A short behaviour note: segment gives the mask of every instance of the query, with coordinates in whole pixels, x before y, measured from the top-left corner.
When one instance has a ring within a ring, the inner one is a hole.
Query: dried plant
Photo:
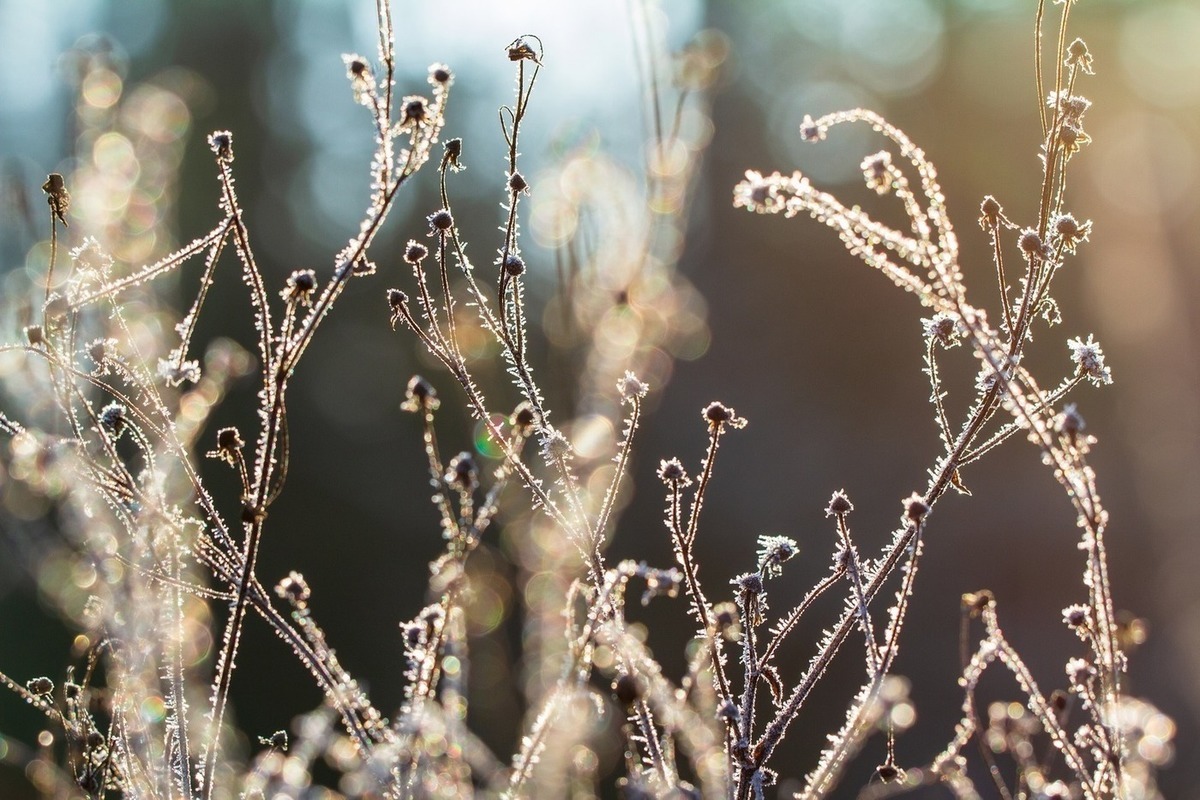
[[[595,749],[605,715],[624,714],[621,789],[626,797],[765,797],[787,732],[803,722],[814,688],[859,636],[865,677],[798,797],[828,797],[869,736],[882,735],[888,752],[865,794],[879,797],[940,783],[959,797],[1156,797],[1155,772],[1170,754],[1170,720],[1122,690],[1125,661],[1108,578],[1104,534],[1107,519],[1087,457],[1095,443],[1067,395],[1081,385],[1111,383],[1103,352],[1091,335],[1068,340],[1070,371],[1046,390],[1025,365],[1035,329],[1061,323],[1051,283],[1092,229],[1066,205],[1068,164],[1088,142],[1077,84],[1093,70],[1086,44],[1067,35],[1071,0],[1062,3],[1051,78],[1043,80],[1041,2],[1036,19],[1043,172],[1037,217],[1024,226],[1009,219],[995,197],[984,198],[979,223],[992,246],[999,289],[997,320],[968,300],[956,237],[933,165],[904,132],[861,108],[804,121],[800,136],[818,141],[842,124],[865,123],[892,147],[861,162],[867,188],[900,201],[908,228],[894,228],[816,188],[804,175],[750,172],[734,191],[734,204],[762,214],[809,215],[835,230],[850,251],[928,308],[922,324],[931,406],[943,448],[925,486],[901,501],[900,523],[879,555],[860,554],[850,527],[852,500],[840,490],[827,503],[835,545],[828,573],[792,608],[775,615],[766,600],[799,548],[792,538],[767,535],[731,588],[703,586],[696,550],[720,444],[747,421],[720,401],[702,408],[707,452],[691,473],[677,457],[660,461],[665,527],[677,563],[665,568],[606,557],[628,494],[633,443],[663,358],[703,327],[696,294],[675,266],[696,166],[706,142],[707,94],[725,54],[722,37],[707,32],[676,57],[669,87],[650,14],[634,10],[650,135],[643,186],[602,157],[579,155],[560,164],[541,208],[559,244],[559,283],[541,332],[531,322],[521,223],[531,182],[520,170],[519,142],[546,54],[537,36],[522,36],[506,48],[516,74],[516,100],[499,111],[506,149],[502,227],[490,265],[472,263],[452,199],[453,177],[466,160],[463,139],[440,140],[453,76],[443,64],[429,68],[429,97],[397,94],[391,10],[379,1],[377,58],[344,57],[353,96],[368,112],[376,146],[368,180],[372,193],[357,234],[335,256],[328,276],[303,268],[272,290],[255,260],[251,228],[235,191],[233,135],[219,130],[208,138],[216,166],[219,219],[208,232],[147,266],[127,272],[90,236],[70,251],[70,268],[60,266],[60,229],[72,216],[71,188],[104,180],[100,169],[47,178],[49,255],[44,286],[25,308],[24,343],[5,345],[5,471],[35,507],[55,510],[71,539],[59,603],[81,629],[66,680],[0,678],[49,720],[39,751],[25,754],[30,780],[46,797],[316,797],[313,770],[320,759],[336,768],[342,797],[591,796],[600,780]],[[445,551],[430,565],[429,603],[403,625],[404,705],[389,719],[339,660],[313,614],[313,588],[295,571],[268,590],[255,563],[289,467],[288,393],[297,367],[350,280],[376,273],[371,246],[402,186],[433,158],[440,201],[402,251],[412,279],[386,293],[392,328],[411,336],[438,362],[497,457],[491,466],[468,451],[445,459],[436,425],[448,402],[424,376],[410,379],[403,408],[418,416]],[[1046,694],[1000,627],[997,599],[985,589],[962,597],[962,717],[947,745],[924,766],[901,766],[891,745],[913,718],[905,680],[893,674],[933,510],[948,490],[967,494],[964,471],[1016,435],[1030,440],[1078,513],[1084,594],[1062,617],[1084,646],[1066,662],[1065,689]],[[472,556],[499,517],[516,535],[522,574],[543,581],[543,592],[525,592],[528,721],[513,758],[497,758],[470,730],[465,684]],[[269,738],[249,764],[239,763],[226,713],[247,617],[254,614],[287,643],[326,697],[324,705]],[[199,358],[193,338],[212,281],[235,259],[251,301],[256,338],[253,355],[222,339]],[[626,615],[631,590],[643,602],[682,595],[695,634],[685,674],[675,682]],[[193,259],[205,265],[194,302],[172,330],[148,286]],[[258,431],[204,430],[232,380],[257,380]],[[827,594],[842,605],[803,669],[779,661],[781,647]],[[965,416],[953,420],[938,359],[960,344],[980,366]],[[240,486],[238,520],[231,522],[201,480],[197,452],[232,469]],[[1014,677],[1021,701],[978,709],[980,678],[997,661]],[[532,353],[544,332],[555,363],[557,414]],[[609,448],[582,443],[587,421],[600,419],[620,430]],[[201,647],[217,604],[229,606],[211,664]],[[165,140],[124,131],[135,153]],[[113,129],[117,120],[91,115],[97,131]],[[511,381],[488,380],[498,359]]]

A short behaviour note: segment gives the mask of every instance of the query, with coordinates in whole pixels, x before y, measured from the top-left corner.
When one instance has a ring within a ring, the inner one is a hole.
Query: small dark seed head
[[[929,511],[929,506],[920,495],[915,493],[908,498],[904,502],[905,515],[907,519],[919,525]]]
[[[886,763],[877,767],[876,772],[877,777],[882,781],[886,783],[896,780],[899,776],[900,771],[894,764]]]
[[[428,222],[435,231],[442,232],[448,231],[454,224],[453,218],[448,209],[440,209],[427,217]]]
[[[209,136],[208,141],[211,149],[219,161],[230,162],[234,159],[232,148],[232,133],[226,130],[221,130],[213,133]]]
[[[445,475],[445,479],[450,485],[467,492],[473,491],[478,483],[478,469],[471,453],[464,451],[455,456],[450,462]]]
[[[311,590],[302,574],[293,571],[278,583],[275,589],[277,596],[295,606],[301,606],[305,604],[311,595]]]
[[[315,287],[315,274],[313,270],[296,270],[291,274],[290,278],[297,290],[305,292],[311,292]]]
[[[417,96],[412,96],[405,98],[402,123],[412,123],[419,124],[424,122],[428,117],[428,102],[425,98]]]
[[[976,614],[994,604],[994,594],[989,590],[985,589],[977,592],[971,592],[963,594],[961,601],[964,608],[969,610]]]
[[[126,421],[126,408],[121,404],[114,401],[103,408],[99,415],[99,421],[102,428],[111,434],[115,435],[119,435],[124,429]]]
[[[30,345],[35,346],[45,343],[44,329],[39,325],[31,325],[25,328],[26,339]]]
[[[1019,247],[1027,256],[1041,258],[1043,254],[1044,249],[1042,240],[1039,234],[1034,229],[1025,229],[1022,233],[1019,240]]]
[[[444,64],[437,63],[430,66],[429,74],[433,81],[439,84],[447,84],[451,82],[453,75],[449,67]]]
[[[759,573],[755,572],[741,575],[734,579],[736,585],[744,592],[751,595],[757,595],[762,593],[764,588],[762,577]]]
[[[1069,147],[1075,144],[1079,137],[1079,130],[1073,126],[1068,124],[1062,124],[1059,129],[1059,140]]]
[[[703,411],[704,418],[712,425],[718,425],[732,421],[735,415],[733,411],[720,402],[712,402]]]
[[[826,510],[826,516],[839,516],[847,514],[853,511],[854,507],[843,490],[838,490],[833,493]]]
[[[511,420],[513,426],[517,428],[522,435],[528,435],[537,421],[537,413],[533,406],[527,402],[522,402],[517,406],[512,415]]]
[[[1068,53],[1072,56],[1077,58],[1087,55],[1089,51],[1085,42],[1080,38],[1076,38],[1068,47]]]
[[[1051,708],[1057,713],[1061,713],[1067,708],[1069,700],[1067,693],[1061,690],[1055,690],[1050,696],[1049,701]]]
[[[231,452],[237,451],[244,447],[244,443],[237,428],[235,427],[222,428],[218,431],[217,440],[218,448],[224,451]]]
[[[406,387],[404,404],[402,402],[401,409],[409,411],[432,411],[437,409],[440,404],[436,390],[426,379],[419,375],[414,375],[410,379]]]
[[[280,730],[273,733],[270,738],[269,741],[270,746],[278,750],[286,750],[288,746],[288,737],[285,731]]]
[[[527,191],[529,187],[527,182],[519,172],[514,172],[509,178],[508,183],[508,187],[511,194],[515,195]]]
[[[411,264],[417,264],[424,260],[428,254],[428,248],[412,239],[407,244],[404,256],[405,261]]]
[[[665,483],[669,485],[686,485],[688,478],[687,474],[680,461],[676,457],[668,460],[661,460],[658,472],[658,477]]]
[[[524,273],[526,268],[524,261],[520,256],[514,253],[510,253],[504,259],[503,266],[505,273],[512,277],[518,277]]]
[[[407,305],[408,301],[407,295],[401,290],[392,288],[388,290],[388,301],[389,305],[393,311],[399,311]]]
[[[614,693],[618,700],[622,705],[629,706],[639,700],[643,693],[643,688],[640,681],[634,676],[629,674],[622,674],[615,682],[613,686]]]
[[[29,681],[26,686],[31,693],[38,696],[43,696],[50,695],[54,689],[54,684],[49,678],[44,676],[35,678]]]
[[[363,60],[359,58],[352,58],[347,64],[348,71],[355,77],[364,77],[369,71],[369,65]]]

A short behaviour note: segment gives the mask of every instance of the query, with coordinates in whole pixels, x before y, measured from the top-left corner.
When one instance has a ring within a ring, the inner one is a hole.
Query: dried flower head
[[[518,254],[509,252],[503,259],[503,269],[506,274],[511,277],[518,277],[525,273],[526,267],[525,262]]]
[[[1094,341],[1093,337],[1090,333],[1086,342],[1078,338],[1069,339],[1067,343],[1071,353],[1071,359],[1077,366],[1078,373],[1086,377],[1088,381],[1098,386],[1112,383],[1111,371],[1105,364],[1105,358],[1099,343]]]
[[[206,456],[219,459],[233,466],[237,465],[241,456],[241,451],[245,444],[241,437],[237,427],[227,427],[219,430],[217,436],[217,446],[215,450],[207,452]]]
[[[285,288],[280,293],[282,298],[287,302],[308,307],[311,302],[311,298],[316,286],[316,278],[315,271],[311,269],[300,269],[292,272],[286,280]]]
[[[292,570],[288,576],[282,579],[275,587],[275,591],[278,596],[296,608],[303,608],[306,604],[311,595],[311,590],[304,577],[301,573]]]
[[[743,428],[746,424],[746,420],[737,416],[733,409],[719,402],[712,402],[702,410],[702,416],[708,424],[711,430],[718,431],[727,426],[735,428]]]
[[[54,690],[54,684],[52,680],[47,677],[42,676],[33,679],[27,682],[26,687],[31,693],[37,696],[46,696],[52,694]]]
[[[937,341],[942,347],[947,348],[955,347],[961,343],[961,339],[957,316],[944,312],[939,312],[932,317],[922,320],[926,338]]]
[[[418,264],[426,258],[428,254],[428,248],[414,240],[408,240],[404,254],[404,260],[413,265]]]
[[[447,141],[444,146],[444,151],[441,168],[444,169],[448,167],[454,172],[458,172],[466,168],[461,161],[463,142],[461,138],[454,138]]]
[[[447,484],[464,492],[471,493],[478,485],[478,468],[471,452],[463,451],[452,458],[448,465],[444,478]]]
[[[1052,227],[1063,247],[1068,252],[1074,254],[1078,245],[1088,240],[1092,227],[1091,219],[1080,223],[1073,215],[1067,213],[1056,215],[1052,220]]]
[[[530,402],[526,401],[522,401],[514,410],[510,418],[511,423],[522,436],[528,436],[537,424],[538,418],[536,410]]]
[[[902,501],[904,509],[903,519],[916,525],[920,525],[923,521],[928,513],[930,508],[922,496],[914,492],[914,493]]]
[[[424,127],[430,118],[429,101],[422,96],[410,95],[403,98],[400,104],[401,113],[400,130],[416,130]]]
[[[453,217],[448,209],[440,209],[426,217],[431,229],[431,234],[443,234],[452,228],[454,224]]]
[[[208,138],[208,142],[211,150],[220,162],[229,163],[233,161],[234,157],[232,149],[232,133],[226,130],[219,130],[212,133]]]
[[[24,332],[28,343],[32,346],[37,346],[45,343],[45,333],[43,327],[39,325],[31,325],[24,328]]]
[[[526,180],[520,172],[513,172],[508,179],[508,187],[510,194],[515,195],[524,193],[529,194],[529,186]]]
[[[810,115],[805,115],[799,128],[800,135],[803,140],[812,142],[824,140],[827,130],[824,126],[819,126]]]
[[[41,188],[47,194],[47,201],[52,213],[64,226],[68,225],[65,216],[70,206],[70,194],[66,188],[63,176],[58,173],[50,173]]]
[[[406,386],[405,399],[401,405],[401,409],[412,412],[437,410],[440,405],[436,390],[426,379],[419,375],[413,375]]]
[[[899,175],[891,160],[891,154],[887,151],[881,151],[865,158],[860,165],[868,188],[874,190],[877,194],[884,195],[891,192]]]
[[[516,61],[528,60],[540,65],[540,56],[538,52],[530,43],[529,39],[534,37],[525,37],[523,36],[516,39],[507,46],[507,55],[510,61],[518,62]]]
[[[442,63],[433,63],[428,69],[430,81],[440,85],[447,86],[453,82],[453,74],[448,66]]]
[[[640,399],[645,397],[649,390],[649,386],[638,378],[632,371],[626,371],[622,377],[617,383],[617,388],[620,395],[623,399],[627,399],[636,398]]]
[[[759,572],[766,578],[778,577],[782,572],[781,568],[782,564],[794,557],[799,551],[796,541],[788,537],[773,535],[759,536],[759,545],[758,558]]]
[[[126,407],[121,403],[113,401],[101,409],[98,419],[101,428],[115,437],[119,437],[126,427],[127,421],[126,417],[127,413]]]
[[[1002,222],[1007,222],[1001,204],[991,195],[987,195],[981,203],[980,210],[981,215],[978,221],[981,228],[985,231],[993,230],[999,227]]]
[[[680,461],[676,457],[671,459],[660,461],[660,465],[657,471],[658,478],[667,485],[674,488],[682,488],[690,485],[691,481]]]
[[[840,516],[848,514],[855,509],[844,490],[836,490],[832,495],[826,509],[826,516]]]
[[[1067,52],[1067,57],[1065,61],[1065,66],[1077,68],[1085,74],[1094,75],[1093,59],[1085,42],[1080,38],[1076,38],[1068,45]]]
[[[1026,228],[1021,231],[1018,241],[1019,247],[1026,259],[1044,261],[1052,258],[1053,252],[1043,241],[1038,231],[1032,228]]]

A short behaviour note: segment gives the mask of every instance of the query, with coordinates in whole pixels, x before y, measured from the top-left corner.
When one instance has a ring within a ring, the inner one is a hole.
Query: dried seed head
[[[420,375],[413,375],[406,386],[405,399],[401,406],[403,410],[415,412],[420,411],[434,411],[441,405],[434,387]]]
[[[47,201],[53,215],[67,227],[65,216],[70,206],[70,194],[66,189],[63,176],[58,173],[50,173],[41,188],[47,194]]]
[[[1049,702],[1050,706],[1055,712],[1060,714],[1067,709],[1069,702],[1069,695],[1061,689],[1057,689],[1050,695]]]
[[[984,589],[977,592],[972,592],[963,594],[961,599],[962,607],[972,613],[972,616],[976,616],[984,610],[994,605],[995,601],[993,593],[989,590]]]
[[[288,576],[282,579],[275,587],[275,591],[278,596],[297,608],[303,608],[306,604],[311,595],[311,590],[304,577],[301,573],[292,570]]]
[[[728,601],[716,604],[713,608],[713,622],[716,632],[722,634],[726,634],[733,630],[738,624],[738,614],[736,606]]]
[[[1105,358],[1099,343],[1094,341],[1093,337],[1090,333],[1086,342],[1078,338],[1070,339],[1067,343],[1071,353],[1071,359],[1077,366],[1077,373],[1084,376],[1092,383],[1097,386],[1112,383],[1111,371],[1105,364]]]
[[[881,151],[865,158],[860,164],[867,187],[881,195],[888,194],[892,189],[898,174],[891,162],[891,154],[886,151]]]
[[[711,430],[720,430],[726,425],[736,428],[745,427],[746,420],[737,416],[733,409],[719,402],[711,402],[702,412],[703,417],[709,425]]]
[[[510,253],[503,259],[503,268],[505,273],[511,277],[519,277],[526,271],[526,265],[522,258],[516,253]]]
[[[454,221],[450,211],[446,209],[441,209],[426,217],[434,233],[444,233],[453,227]]]
[[[509,60],[515,62],[524,60],[528,60],[540,65],[540,57],[538,53],[525,37],[518,37],[507,47],[507,53]]]
[[[284,288],[281,292],[281,296],[285,301],[305,306],[310,306],[311,298],[316,286],[316,280],[315,271],[311,269],[294,270],[288,277]]]
[[[824,127],[817,125],[810,115],[805,115],[799,129],[802,140],[813,142],[825,139],[826,130]]]
[[[759,595],[764,591],[764,587],[762,575],[756,572],[744,573],[732,579],[731,583],[739,589],[743,593],[747,595]]]
[[[401,102],[401,129],[424,127],[429,117],[428,99],[414,94],[403,98]]]
[[[1094,74],[1093,63],[1093,58],[1090,53],[1086,44],[1081,38],[1076,38],[1067,48],[1068,55],[1065,61],[1065,65],[1072,67],[1076,67],[1086,74]]]
[[[903,501],[904,511],[904,519],[911,522],[916,525],[920,525],[930,510],[928,505],[922,496],[915,492]]]
[[[404,260],[409,263],[414,265],[418,264],[426,258],[428,254],[428,249],[423,245],[414,240],[409,240],[404,254]]]
[[[514,196],[521,193],[528,193],[529,185],[520,172],[513,172],[508,179],[508,186],[510,193]]]
[[[52,694],[54,689],[54,684],[49,678],[44,676],[35,678],[27,682],[26,687],[31,693],[37,696],[46,696]]]
[[[1053,228],[1065,250],[1073,254],[1079,244],[1088,241],[1093,223],[1089,220],[1081,223],[1068,213],[1055,216],[1052,222]]]
[[[876,768],[876,775],[882,782],[887,783],[893,782],[899,780],[901,776],[901,770],[891,763],[885,763]]]
[[[842,516],[851,512],[855,509],[844,490],[836,490],[832,495],[826,509],[826,516]]]
[[[232,133],[226,130],[220,130],[213,133],[208,137],[208,141],[210,148],[220,162],[231,163],[234,159],[232,148]]]
[[[241,437],[237,427],[227,427],[219,430],[217,436],[217,449],[206,454],[210,457],[218,458],[234,467],[238,464],[241,451],[245,444]]]
[[[29,325],[24,330],[27,341],[31,346],[37,346],[43,344],[45,341],[44,329],[39,325]]]
[[[406,310],[408,302],[408,296],[403,291],[393,288],[388,290],[387,297],[389,306],[392,311],[392,321],[393,327],[398,318],[403,315]]]
[[[1087,426],[1075,403],[1065,404],[1060,415],[1056,418],[1055,425],[1057,432],[1066,437],[1069,441],[1074,442],[1078,436]]]
[[[663,482],[669,486],[682,488],[688,486],[691,482],[687,474],[680,461],[676,458],[660,461],[660,465],[657,472],[658,476]]]
[[[441,167],[443,170],[448,166],[456,172],[466,168],[461,162],[462,149],[463,143],[461,138],[455,138],[447,141],[444,146],[444,152]]]
[[[119,436],[124,431],[126,424],[126,410],[125,406],[118,402],[114,401],[105,406],[100,412],[99,417],[100,426],[106,431],[114,436]]]
[[[478,469],[472,454],[464,450],[450,460],[444,478],[448,484],[464,492],[472,492],[478,486]]]
[[[449,67],[442,63],[434,63],[429,68],[429,74],[430,80],[437,84],[444,85],[450,85],[453,80],[453,75]]]
[[[529,402],[525,401],[517,406],[511,417],[511,423],[518,431],[522,436],[528,436],[536,425],[538,418],[535,408]]]
[[[623,399],[627,399],[636,398],[640,399],[645,397],[649,390],[649,386],[641,380],[631,371],[626,371],[622,378],[618,380],[617,385],[618,391]]]
[[[1027,228],[1022,230],[1018,243],[1023,254],[1029,259],[1045,260],[1049,255],[1048,250],[1037,231],[1031,228]]]
[[[949,313],[939,312],[932,317],[922,320],[926,337],[935,340],[944,348],[950,348],[958,345],[961,341],[957,317]]]
[[[1087,606],[1079,605],[1073,605],[1063,609],[1063,619],[1069,628],[1077,629],[1089,627],[1090,617],[1090,611]]]
[[[996,199],[990,195],[986,195],[981,204],[980,209],[981,215],[979,219],[979,224],[985,231],[996,228],[1000,225],[1002,219],[1004,219],[1002,207]]]

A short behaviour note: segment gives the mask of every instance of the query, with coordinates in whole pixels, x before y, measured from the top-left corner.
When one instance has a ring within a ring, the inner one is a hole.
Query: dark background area
[[[867,202],[857,164],[884,144],[858,129],[803,148],[795,129],[804,114],[868,105],[905,130],[936,164],[957,230],[974,302],[995,310],[995,283],[986,240],[974,223],[982,196],[994,193],[1012,219],[1026,223],[1036,210],[1039,130],[1032,72],[1032,2],[837,0],[740,3],[664,3],[667,39],[675,47],[701,27],[726,33],[733,53],[713,106],[714,137],[701,171],[680,269],[707,299],[711,345],[701,357],[677,362],[636,447],[637,492],[610,552],[666,566],[671,560],[653,468],[670,455],[698,464],[705,441],[698,411],[713,398],[729,403],[751,422],[723,445],[698,548],[711,594],[734,574],[751,568],[758,534],[795,537],[803,548],[771,599],[782,610],[826,570],[835,534],[822,512],[832,490],[845,488],[857,507],[852,520],[860,549],[876,553],[895,525],[900,499],[923,486],[940,447],[926,397],[919,304],[846,254],[831,232],[811,220],[752,216],[731,206],[731,189],[747,170],[804,170],[844,198]],[[1094,234],[1056,281],[1064,325],[1038,331],[1031,364],[1046,386],[1069,370],[1066,338],[1096,333],[1117,383],[1073,397],[1100,442],[1092,457],[1108,509],[1110,568],[1118,606],[1148,620],[1150,639],[1132,655],[1128,689],[1170,713],[1178,724],[1176,765],[1161,776],[1166,797],[1199,797],[1200,645],[1196,479],[1200,465],[1197,358],[1197,171],[1200,167],[1200,4],[1090,0],[1075,8],[1073,30],[1095,54],[1098,72],[1078,89],[1096,103],[1085,120],[1093,141],[1073,163],[1069,210],[1095,222]],[[189,240],[217,219],[217,186],[203,135],[227,127],[236,137],[239,190],[269,284],[301,266],[325,271],[364,207],[370,125],[351,100],[339,54],[373,51],[371,3],[84,3],[74,10],[0,1],[0,155],[7,175],[24,176],[29,205],[41,209],[40,176],[69,164],[69,88],[58,56],[88,32],[105,32],[127,58],[129,85],[181,66],[198,78],[182,170],[176,239]],[[406,380],[419,369],[452,398],[451,382],[415,351],[411,336],[391,333],[380,297],[393,276],[354,282],[292,384],[293,465],[286,492],[273,510],[258,570],[268,584],[294,568],[314,586],[316,613],[345,662],[387,710],[400,704],[402,649],[395,625],[423,606],[428,562],[441,548],[415,419],[397,411]],[[925,558],[897,671],[912,678],[919,723],[898,743],[901,762],[924,763],[949,737],[958,712],[958,606],[962,592],[992,588],[1006,630],[1047,690],[1062,684],[1062,662],[1077,651],[1059,610],[1083,599],[1073,510],[1032,447],[1015,439],[963,475],[974,497],[947,496],[929,523]],[[512,76],[502,48],[517,34],[538,33],[548,50],[522,149],[531,183],[567,142],[589,135],[635,165],[641,125],[623,5],[483,2],[396,9],[402,85],[421,92],[426,65],[445,60],[457,73],[446,134],[465,138],[467,153],[456,212],[477,255],[488,253],[500,212],[503,161],[494,110],[510,98]],[[255,619],[244,641],[233,703],[245,730],[267,735],[319,701],[318,692],[285,648]],[[17,677],[60,673],[72,635],[37,598],[34,579],[11,558],[0,558],[0,668]],[[775,764],[785,777],[800,778],[862,676],[848,656],[824,686],[812,723],[791,731],[792,750]],[[437,204],[432,169],[399,202],[374,250],[383,272],[399,270],[399,248]],[[647,611],[651,643],[669,672],[678,673],[689,625],[680,600]],[[218,283],[202,333],[248,339],[247,305],[231,270]],[[476,702],[478,728],[503,754],[512,745],[515,686]],[[0,271],[22,271],[43,233],[7,212],[0,228]],[[951,410],[964,411],[975,371],[965,352],[946,359]],[[0,731],[29,739],[35,714],[0,695]],[[251,418],[254,390],[242,384],[215,417],[213,427]],[[447,452],[470,446],[465,415],[441,414]],[[535,299],[552,275],[549,254],[528,246]],[[797,636],[784,662],[800,670],[821,623]],[[212,471],[217,496],[235,496],[228,476]],[[486,553],[504,558],[494,533]]]

